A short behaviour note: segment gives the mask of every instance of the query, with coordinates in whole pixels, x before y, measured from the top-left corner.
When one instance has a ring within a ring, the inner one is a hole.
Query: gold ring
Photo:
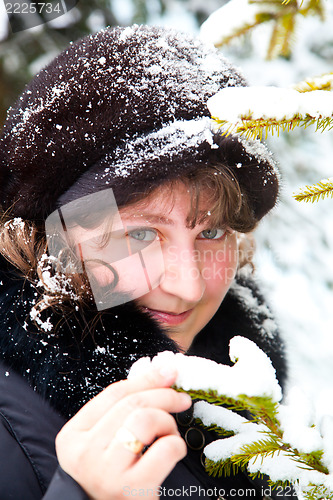
[[[141,453],[145,445],[134,436],[134,434],[125,427],[120,427],[117,431],[115,435],[115,437],[118,441],[122,443],[124,447],[133,453],[137,455]]]

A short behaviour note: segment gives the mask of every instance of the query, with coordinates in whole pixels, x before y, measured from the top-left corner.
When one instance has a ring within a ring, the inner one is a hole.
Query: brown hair
[[[50,307],[60,308],[64,312],[73,308],[73,303],[78,307],[82,307],[93,300],[88,279],[85,273],[74,273],[68,274],[64,272],[63,262],[78,260],[73,250],[67,247],[62,252],[57,263],[47,255],[47,243],[44,228],[39,227],[34,223],[17,218],[11,218],[9,210],[2,217],[0,224],[0,254],[8,260],[22,275],[36,286],[36,290],[40,290],[41,296],[34,307],[36,322],[38,327],[38,317],[40,313]],[[188,227],[193,227],[208,218],[215,227],[230,227],[244,236],[239,239],[239,268],[249,263],[253,269],[252,259],[254,248],[254,242],[253,237],[244,235],[252,231],[256,225],[257,221],[248,204],[246,194],[242,193],[239,185],[231,170],[223,165],[216,164],[192,172],[183,177],[167,181],[165,185],[151,188],[144,192],[134,194],[129,207],[137,203],[143,204],[149,201],[160,188],[168,186],[171,197],[175,186],[179,181],[185,184],[190,194],[191,202],[187,219]],[[203,214],[198,208],[204,192],[209,192],[209,211]],[[84,223],[89,226],[94,226],[101,222],[95,214],[91,214],[91,219],[87,218]]]

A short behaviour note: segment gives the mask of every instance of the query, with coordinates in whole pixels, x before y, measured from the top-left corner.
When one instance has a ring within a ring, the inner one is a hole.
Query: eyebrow
[[[143,213],[139,215],[131,214],[121,215],[121,219],[123,220],[134,219],[139,219],[139,220],[154,224],[159,223],[157,224],[170,225],[175,225],[174,221],[162,215],[158,214],[147,214]]]

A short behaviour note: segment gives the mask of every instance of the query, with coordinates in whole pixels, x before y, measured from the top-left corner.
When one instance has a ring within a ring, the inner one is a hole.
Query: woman
[[[255,341],[272,359],[281,383],[285,381],[284,349],[271,315],[246,265],[251,244],[244,234],[252,231],[262,217],[275,205],[279,183],[274,163],[264,146],[212,133],[205,101],[222,87],[246,85],[239,73],[214,50],[184,35],[160,28],[136,26],[129,28],[108,29],[73,44],[35,77],[8,115],[1,138],[0,195],[3,217],[2,230],[0,350],[1,354],[1,499],[114,499],[132,495],[198,497],[243,496],[254,488],[256,498],[262,498],[262,485],[242,473],[229,479],[208,477],[201,462],[204,444],[215,438],[191,422],[189,398],[170,389],[177,375],[167,368],[136,380],[124,380],[134,360],[166,350],[180,351],[228,363],[228,342],[235,335],[243,335]]]

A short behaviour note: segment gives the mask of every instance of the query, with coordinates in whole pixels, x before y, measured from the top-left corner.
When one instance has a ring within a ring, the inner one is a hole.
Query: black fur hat
[[[106,29],[72,44],[35,77],[9,112],[0,140],[0,203],[4,211],[11,207],[11,215],[42,222],[57,206],[94,191],[109,188],[113,189],[118,205],[126,203],[134,192],[138,192],[149,184],[153,186],[197,168],[203,168],[213,157],[231,167],[243,190],[247,193],[257,221],[275,205],[278,189],[278,178],[274,160],[262,144],[242,140],[237,137],[223,138],[211,132],[209,114],[206,104],[207,99],[223,87],[247,85],[242,76],[214,49],[187,35],[157,27],[133,26],[134,27]]]

